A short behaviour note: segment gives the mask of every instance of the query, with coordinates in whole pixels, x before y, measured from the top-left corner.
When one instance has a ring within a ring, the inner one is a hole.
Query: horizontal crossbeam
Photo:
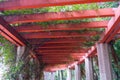
[[[78,19],[89,18],[104,17],[110,17],[114,16],[114,12],[112,8],[103,8],[105,9],[92,10],[88,10],[78,11],[64,12],[54,12],[44,13],[30,14],[18,15],[4,16],[5,20],[10,23],[20,23],[35,22],[43,22],[47,21],[60,20],[65,20]]]
[[[47,38],[67,38],[74,37],[72,38],[79,37],[86,37],[93,36],[99,34],[96,32],[87,32],[83,33],[73,32],[46,32],[40,33],[42,32],[38,32],[36,33],[32,33],[22,34],[22,36],[26,39],[36,39],[40,38],[38,39]]]
[[[38,8],[52,6],[61,6],[65,5],[78,4],[90,3],[99,2],[103,2],[114,1],[116,0],[54,0],[50,1],[46,0],[34,0],[36,1],[32,0],[27,1],[25,0],[11,0],[9,1],[9,0],[4,2],[0,2],[0,10],[3,10],[1,11],[6,10],[12,10],[21,9],[34,8]]]
[[[66,43],[70,43],[83,42],[90,40],[92,39],[86,38],[60,38],[58,39],[54,39],[46,40],[42,39],[44,40],[38,39],[29,39],[27,40],[29,43],[34,45],[35,44],[44,44],[42,43],[47,44],[57,44]]]
[[[115,10],[115,16],[113,17],[112,18],[109,22],[104,34],[104,36],[102,37],[100,42],[106,42],[106,43],[110,42],[113,38],[118,32],[120,29],[120,6],[116,9]]]
[[[37,25],[27,25],[25,26],[26,25],[15,27],[13,27],[17,30],[15,31],[22,32],[39,32],[54,31],[61,31],[66,30],[64,31],[75,30],[80,30],[86,28],[106,28],[108,23],[108,21],[100,21],[96,22],[90,22],[84,23],[86,22],[81,23],[77,24],[79,23],[73,24],[62,24],[54,25],[50,25],[46,27]]]
[[[19,34],[19,33],[10,26],[1,16],[0,18],[0,31],[1,35],[5,37],[5,38],[13,43],[18,46],[23,46],[27,45],[27,43],[25,39],[20,35]]]

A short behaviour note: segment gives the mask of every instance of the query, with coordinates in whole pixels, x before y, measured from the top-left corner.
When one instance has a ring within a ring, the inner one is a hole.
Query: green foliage
[[[61,12],[70,11],[83,10],[94,9],[98,9],[98,4],[94,3],[90,4],[83,4],[71,5],[63,6],[49,7],[42,8],[32,9],[16,10],[14,10],[10,11],[12,10],[6,11],[4,11],[4,15],[8,15],[19,14],[27,14],[40,13],[53,12]]]
[[[3,80],[16,80],[17,75],[18,77],[18,71],[19,73],[21,68],[23,64],[23,62],[21,61],[15,64],[9,65],[9,66],[8,70],[4,73],[3,78]]]
[[[117,40],[114,45],[114,48],[119,58],[120,56],[120,40]]]
[[[6,68],[7,68],[5,72],[4,71],[4,75],[3,80],[12,80],[10,79],[14,80],[10,77],[13,76],[13,73],[17,72],[15,71],[19,69],[17,68],[19,67],[15,66],[14,62],[15,64],[15,56],[14,45],[13,45],[7,40],[1,36],[0,37],[0,58],[2,59],[0,59],[3,64],[5,64]]]
[[[113,46],[114,46],[115,51],[114,55],[116,55],[115,59],[116,57],[116,61],[112,56],[112,65],[114,72],[114,73],[116,76],[117,77],[113,80],[119,80],[120,78],[120,74],[119,76],[120,72],[120,61],[119,63],[120,59],[120,40],[116,40]]]
[[[1,58],[2,56],[4,60],[3,60],[5,64],[11,64],[15,57],[13,56],[15,55],[14,51],[14,47],[11,43],[1,36],[0,37],[0,41],[1,45],[0,48],[0,52]]]
[[[101,3],[99,6],[99,8],[114,8],[119,6],[118,2],[116,1],[120,1],[118,0],[115,1],[117,2],[111,2]]]
[[[0,0],[0,2],[6,1],[4,0]]]

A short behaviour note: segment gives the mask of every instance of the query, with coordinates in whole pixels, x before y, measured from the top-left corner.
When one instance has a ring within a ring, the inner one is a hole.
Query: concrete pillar
[[[67,72],[67,80],[72,80],[72,73],[70,69],[68,67]]]
[[[25,47],[19,46],[18,45],[17,50],[16,61],[16,65],[17,67],[18,63],[21,58],[22,54],[24,54],[25,50]],[[18,75],[19,77],[18,78],[19,80],[23,80],[23,73],[22,73]]]
[[[48,73],[46,72],[44,72],[44,80],[48,80]]]
[[[60,75],[60,80],[63,80],[63,76],[62,71],[63,70],[59,71]]]
[[[110,49],[109,45],[106,43],[99,43],[101,44],[97,44],[97,50],[98,56],[99,68],[100,76],[100,80],[113,80],[112,76],[112,72],[110,58],[109,53]]]
[[[76,64],[75,67],[75,80],[81,80],[81,72],[80,65]]]
[[[55,76],[54,72],[51,72],[51,79],[49,80],[55,80]]]
[[[18,62],[21,57],[24,53],[25,51],[25,47],[24,46],[21,46],[17,47],[17,53],[16,62]]]
[[[57,71],[56,75],[57,73],[57,80],[61,79],[60,78],[59,71]]]
[[[85,70],[86,76],[86,80],[93,80],[93,70],[92,59],[90,58],[85,58]]]

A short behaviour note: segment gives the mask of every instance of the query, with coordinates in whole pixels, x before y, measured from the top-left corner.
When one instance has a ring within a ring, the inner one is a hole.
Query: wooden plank
[[[42,22],[49,21],[60,20],[64,20],[79,19],[88,18],[103,17],[110,17],[114,16],[114,12],[112,8],[103,8],[105,9],[92,10],[88,10],[78,11],[64,12],[54,12],[44,13],[30,14],[18,15],[8,16],[4,16],[4,19],[9,23],[21,23],[36,22]]]
[[[89,50],[88,49],[84,49],[84,51],[82,48],[81,50],[69,51],[48,51],[44,52],[37,50],[39,51],[35,51],[41,54],[50,54],[55,53],[60,54],[64,53],[65,54],[78,53],[85,53]]]
[[[65,5],[78,4],[90,3],[99,2],[116,1],[114,0],[54,0],[50,1],[46,0],[34,0],[36,1],[32,0],[27,1],[25,0],[11,0],[9,1],[9,0],[4,2],[0,2],[0,10],[3,10],[1,11],[6,10],[14,10],[19,9],[17,10],[21,9],[34,8],[48,7],[51,6],[61,6]]]
[[[84,44],[80,43],[63,43],[59,44],[55,43],[56,44],[45,44],[39,46],[41,47],[43,47],[47,46],[45,47],[49,46],[47,47],[52,46],[50,47],[59,46],[66,46],[66,45],[68,46],[79,45],[77,46],[82,45]]]
[[[104,36],[102,37],[100,42],[107,42],[107,43],[111,41],[116,34],[117,34],[120,29],[120,6],[116,9],[115,10],[115,17],[114,17],[109,21],[108,26],[105,31]]]
[[[62,58],[68,58],[69,59],[69,57],[74,59],[78,59],[81,58],[82,56],[68,56],[68,55],[57,55],[57,56],[56,55],[42,56],[42,58],[51,59],[52,58],[52,59],[57,59],[58,58],[58,59],[61,58],[62,59]],[[61,58],[61,57],[63,57]]]
[[[11,27],[1,16],[0,18],[0,23],[1,35],[3,36],[10,41],[18,46],[18,45],[23,46],[27,45],[27,44],[26,40],[22,37],[21,36],[18,32]]]
[[[73,50],[84,49],[84,48],[76,46],[76,48],[72,47],[68,47],[58,48],[37,48],[33,50]]]
[[[86,37],[93,36],[99,34],[96,32],[88,32],[84,33],[70,32],[72,33],[68,32],[46,32],[40,33],[42,32],[38,32],[36,33],[32,33],[22,34],[22,36],[26,39],[36,39],[40,38],[38,39],[47,38],[68,38],[73,37],[71,38],[80,37]]]
[[[66,56],[70,55],[71,56],[84,56],[85,53],[63,53],[57,54],[59,53],[54,53],[48,54],[50,53],[46,53],[44,54],[39,54],[42,56],[55,56],[53,55],[58,56],[62,56],[60,55]]]
[[[35,44],[57,44],[66,43],[70,43],[83,42],[90,40],[92,39],[86,38],[60,38],[58,39],[29,39],[27,40],[29,43],[34,45]]]
[[[68,62],[66,61],[70,62],[70,60],[66,59],[61,59],[63,60],[59,59],[42,59],[43,62]]]
[[[49,65],[44,68],[45,71],[54,71],[61,70],[65,70],[67,68],[67,64],[63,63],[65,64],[60,64],[56,66],[57,65],[52,64],[54,65]]]
[[[14,44],[18,46],[19,46],[19,43],[18,43],[12,39],[12,38],[3,31],[0,29],[0,34],[5,38]]]
[[[40,53],[58,53],[56,52],[61,53],[65,53],[63,52],[68,53],[77,52],[81,52],[76,50],[75,51],[73,50],[74,51],[68,50],[55,50],[51,51],[49,50],[43,51],[39,50]],[[84,51],[85,51],[85,50],[84,49]]]
[[[51,49],[55,48],[53,49],[64,48],[71,48],[69,49],[73,48],[75,49],[79,48],[77,49],[82,48],[80,46],[78,47],[78,45],[66,46],[68,45],[64,46],[54,46],[50,47],[52,46],[48,46],[42,47],[42,46],[39,48],[37,49]]]
[[[84,56],[85,53],[80,52],[82,53],[78,52],[71,53],[73,52],[69,53],[37,53],[41,55],[41,56],[52,55],[57,55],[55,56],[59,55],[57,56],[61,55],[65,55],[76,56]]]
[[[66,30],[64,31],[75,30],[80,30],[86,28],[106,28],[108,23],[108,21],[97,21],[95,22],[90,22],[84,23],[86,22],[81,23],[71,24],[61,24],[53,25],[49,25],[46,27],[38,25],[26,25],[14,27],[16,30],[16,31],[21,32],[39,32],[54,31],[62,31]]]

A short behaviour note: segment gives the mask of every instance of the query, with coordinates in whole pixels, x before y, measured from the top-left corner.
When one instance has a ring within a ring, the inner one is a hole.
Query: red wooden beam
[[[48,57],[42,56],[42,60],[62,60],[66,59],[69,60],[68,57],[62,56],[63,57],[55,56],[46,56]]]
[[[22,36],[26,39],[32,39],[45,38],[65,38],[74,37],[72,38],[77,37],[82,37],[93,36],[97,34],[97,32],[87,32],[83,33],[71,32],[72,33],[66,32],[42,32],[44,33],[39,32],[37,33],[32,33],[22,34]]]
[[[65,61],[58,61],[54,62],[50,61],[45,61],[43,62],[48,65],[52,65],[65,64],[67,62]]]
[[[79,46],[84,44],[80,43],[63,43],[59,44],[55,43],[56,44],[44,44],[41,46],[39,47],[43,47],[47,46],[45,47],[49,46],[47,47],[52,46],[50,47],[59,46],[67,46],[65,45],[69,46],[73,46],[75,45]]]
[[[53,60],[49,61],[48,60],[44,60],[43,62],[48,65],[56,65],[69,63],[71,61],[59,61],[53,62]],[[55,60],[54,59],[54,61],[55,61]]]
[[[116,34],[117,34],[120,29],[120,6],[116,9],[115,10],[115,17],[112,18],[108,24],[108,26],[106,30],[105,29],[105,33],[103,37],[100,42],[107,42],[107,43],[111,41]]]
[[[19,35],[17,31],[12,28],[1,16],[0,18],[0,25],[1,35],[3,36],[10,41],[18,46],[19,44],[19,46],[23,46],[27,45],[27,44],[26,40]]]
[[[65,58],[65,56],[53,56],[51,57],[44,57],[41,59],[50,60],[60,60],[58,59],[62,60],[61,59],[67,59],[73,61],[79,61],[80,58],[82,58],[82,56],[72,56],[68,57],[68,56]],[[64,58],[61,58],[62,57]]]
[[[48,54],[50,53],[46,53],[41,55],[42,56],[55,56],[53,55],[58,56],[62,56],[60,55],[65,56],[69,56],[67,55],[74,56],[84,56],[85,53],[63,53],[59,54],[55,53]]]
[[[12,10],[21,9],[34,8],[38,8],[52,6],[61,6],[65,5],[78,4],[90,3],[99,2],[116,1],[114,0],[54,0],[50,1],[46,0],[34,0],[36,1],[32,0],[27,1],[25,0],[11,0],[9,1],[9,0],[4,2],[0,2],[0,10]]]
[[[78,45],[66,46],[68,45],[64,46],[56,46],[50,47],[52,46],[41,47],[37,49],[51,49],[55,48],[53,49],[64,48],[71,48],[69,49],[74,48],[76,49],[77,47],[78,49]],[[79,46],[80,49],[82,47],[80,46]]]
[[[42,59],[43,58],[45,57],[49,59],[50,58],[55,58],[60,57],[65,58],[71,55],[52,55],[48,54],[50,55],[42,55]]]
[[[72,48],[68,49],[70,48],[66,49],[36,49],[36,51],[44,52],[48,52],[57,51],[74,51],[81,50],[85,50],[85,48],[82,48],[78,46],[78,48]]]
[[[84,45],[85,47],[85,45],[77,43],[75,44],[67,44],[63,45],[65,44],[61,44],[57,45],[59,44],[51,45],[52,46],[48,45],[49,46],[45,45],[41,46],[36,48],[36,49],[33,50],[37,51],[45,51],[50,50],[48,51],[57,50],[74,50],[72,49],[76,50],[80,49],[84,49],[86,48],[82,48]],[[66,45],[67,45],[67,46],[66,47]]]
[[[90,22],[84,23],[86,22],[81,23],[71,24],[64,24],[50,25],[45,28],[44,26],[34,25],[27,25],[25,26],[26,25],[15,27],[14,28],[19,32],[42,32],[46,31],[44,32],[49,31],[57,31],[70,30],[79,30],[85,28],[106,28],[108,23],[108,21],[98,21],[94,22]]]
[[[42,60],[44,64],[45,63],[49,65],[52,64],[57,64],[55,65],[59,64],[63,64],[68,63],[71,61],[69,60],[57,60],[53,59],[55,60]]]
[[[49,65],[44,68],[44,71],[52,72],[51,71],[63,70],[67,68],[67,64],[61,64],[57,65]]]
[[[86,46],[84,44],[80,43],[71,43],[67,44],[54,44],[50,45],[49,43],[49,45],[45,44],[47,45],[37,46],[40,47],[36,49],[39,50],[44,50],[47,49],[45,50],[49,49],[52,50],[53,48],[56,49],[60,48],[59,49],[61,48],[70,49],[72,48],[75,49],[83,49],[82,46]]]
[[[62,53],[64,52],[60,53],[55,52],[57,53],[39,53],[41,56],[44,55],[42,56],[47,55],[72,55],[70,56],[74,55],[72,56],[77,55],[85,54],[87,51],[88,50],[80,50],[79,52],[75,52],[65,53],[66,52]]]
[[[11,38],[10,36],[0,29],[0,34],[5,38],[14,44],[18,46],[19,46],[19,43],[18,43]]]
[[[10,23],[20,23],[35,22],[43,22],[47,21],[60,20],[64,20],[79,19],[88,18],[103,17],[110,17],[114,16],[114,12],[113,9],[109,8],[104,8],[106,9],[91,10],[76,11],[66,12],[52,12],[46,13],[34,14],[30,14],[18,15],[8,16],[4,16],[5,20]]]
[[[83,42],[90,40],[92,39],[87,38],[89,39],[85,38],[61,38],[57,39],[45,40],[47,41],[39,39],[28,39],[27,41],[31,44],[44,44],[42,43],[47,44],[56,44],[59,43],[57,44],[61,43],[59,44],[64,43],[70,43]]]
[[[58,51],[60,50],[48,51],[42,51],[38,50],[37,52],[41,54],[50,54],[54,53],[59,54],[64,53],[64,54],[68,53],[66,54],[70,53],[68,54],[75,53],[85,53],[89,50],[87,49],[82,49],[80,50],[71,50],[73,51],[69,50],[64,50]]]
[[[62,59],[43,59],[41,60],[45,63],[46,62],[59,62],[57,63],[61,62],[65,62],[63,63],[68,62],[72,61],[71,60],[65,59],[60,58]]]
[[[78,59],[82,57],[84,55],[82,54],[80,55],[71,55],[73,56],[67,55],[45,55],[43,56],[42,54],[42,58],[49,59],[47,60],[52,59],[62,59],[66,58],[70,59],[68,58]]]
[[[76,51],[72,50],[74,51],[68,50],[55,50],[51,51],[49,50],[43,51],[39,50],[40,53],[70,53],[74,52],[78,52],[80,51]]]
[[[70,47],[66,48],[68,47],[64,48],[66,47],[62,48],[37,48],[39,49],[36,48],[35,50],[71,50],[75,49],[73,50],[77,49],[75,50],[80,49],[85,49],[81,47],[83,46],[79,47],[77,46],[75,47]]]
[[[49,61],[49,60],[51,61],[54,62],[55,60],[61,60],[61,59],[67,62],[71,62],[71,61],[79,61],[80,58],[82,58],[82,56],[71,56],[70,58],[66,58],[67,60],[64,60],[65,58],[56,57],[56,58],[48,58],[46,57],[46,58],[43,58],[43,62],[45,60],[47,61],[47,60]],[[57,58],[59,58],[57,59]]]

